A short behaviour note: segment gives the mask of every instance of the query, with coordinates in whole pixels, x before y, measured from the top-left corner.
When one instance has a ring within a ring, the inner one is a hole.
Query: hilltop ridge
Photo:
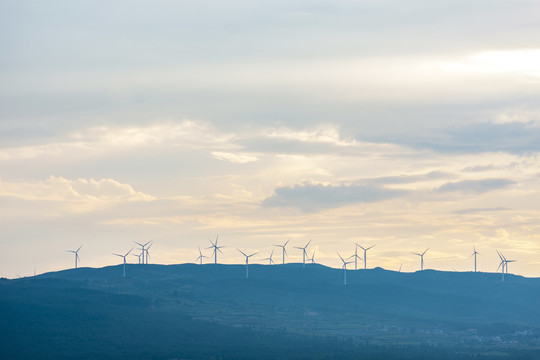
[[[347,285],[343,285],[343,271],[316,264],[255,265],[250,265],[249,278],[245,278],[245,266],[216,264],[142,265],[128,264],[123,278],[123,265],[63,270],[26,278],[0,281],[0,319],[4,325],[2,336],[21,347],[33,337],[46,342],[80,341],[90,336],[96,342],[110,344],[110,328],[128,332],[130,340],[144,335],[153,347],[163,343],[170,351],[143,355],[139,352],[132,352],[132,357],[149,357],[166,358],[185,350],[188,343],[193,347],[192,358],[211,358],[212,352],[200,349],[214,346],[203,334],[213,334],[220,339],[219,353],[224,358],[267,358],[284,357],[262,341],[268,337],[297,350],[295,342],[313,351],[292,352],[290,358],[313,358],[318,354],[327,354],[319,358],[358,357],[366,352],[377,355],[364,358],[426,359],[437,358],[460,359],[497,350],[499,357],[525,350],[523,359],[532,359],[540,353],[540,279],[508,275],[503,283],[499,273],[464,273],[427,270],[414,273],[402,273],[379,268],[347,272]],[[246,354],[235,336],[247,338],[256,345]],[[78,351],[73,349],[65,356],[54,351],[54,358],[70,358]],[[235,343],[229,357],[222,354],[229,343]],[[251,356],[253,351],[265,351],[267,356]],[[89,352],[96,358],[104,358],[103,353]],[[168,328],[169,333],[164,335],[159,329]],[[468,350],[463,354],[464,344]]]

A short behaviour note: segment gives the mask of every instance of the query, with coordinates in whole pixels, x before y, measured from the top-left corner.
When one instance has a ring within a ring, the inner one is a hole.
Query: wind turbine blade
[[[247,257],[247,256],[244,252],[239,249],[236,249],[245,256]]]
[[[345,261],[339,253],[337,253],[340,258],[341,259],[344,264],[345,262]]]
[[[284,244],[283,247],[284,247],[288,244],[291,239],[290,237]]]
[[[377,245],[373,245],[369,247],[366,249],[366,251],[374,247],[375,246]]]
[[[127,252],[125,256],[129,255],[133,249],[134,248],[131,249]]]
[[[308,240],[310,241],[305,245],[304,249],[306,249],[308,247],[312,240]]]
[[[138,242],[134,241],[132,241],[142,247],[147,246],[145,245],[144,245]]]
[[[81,244],[81,246],[77,249],[76,253],[77,252],[81,249],[84,244],[85,243]]]
[[[255,253],[254,253],[248,256],[249,257],[253,256],[259,253],[257,252]]]
[[[422,257],[429,249],[428,247],[422,254]]]
[[[112,254],[118,256],[123,257],[123,255],[118,254],[114,253]]]

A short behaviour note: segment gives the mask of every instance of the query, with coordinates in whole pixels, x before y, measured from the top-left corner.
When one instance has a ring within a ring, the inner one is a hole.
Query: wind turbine
[[[123,276],[125,279],[126,275],[125,273],[126,267],[126,257],[130,254],[133,249],[132,247],[125,255],[122,255],[114,253],[112,254],[123,258]]]
[[[505,256],[501,253],[500,254],[500,255],[502,258],[504,262],[505,268],[505,273],[508,274],[508,263],[512,262],[516,262],[516,260],[507,260]]]
[[[214,258],[215,260],[215,264],[217,264],[217,254],[218,250],[221,254],[223,252],[219,249],[223,248],[223,246],[218,246],[218,234],[216,237],[215,243],[210,240],[208,241],[210,241],[212,245],[206,249],[213,249]]]
[[[311,264],[315,264],[314,258],[315,254],[315,249],[312,254],[312,257],[307,259],[309,260],[307,261],[311,261]]]
[[[250,255],[246,255],[245,253],[238,249],[237,249],[239,252],[243,254],[246,258],[246,277],[247,279],[249,274],[248,272],[249,258],[257,254],[259,252],[254,253]]]
[[[505,267],[507,266],[506,261],[506,260],[502,254],[497,250],[496,250],[498,255],[499,255],[501,261],[497,269],[497,272],[502,266],[502,281],[504,282]]]
[[[138,264],[141,264],[141,261],[142,251],[141,254],[130,254],[133,256],[138,257]]]
[[[285,248],[289,241],[290,241],[290,237],[283,245],[275,245],[273,246],[280,247],[283,249],[283,264],[285,264],[285,256],[287,253],[286,254],[286,250]]]
[[[199,261],[200,259],[200,265],[202,265],[203,258],[208,258],[208,257],[203,255],[201,251],[200,246],[198,246],[199,253],[199,257],[196,257],[198,258],[194,261]]]
[[[306,250],[309,245],[311,241],[311,240],[303,247],[294,247],[297,249],[301,249],[303,252],[303,267],[305,267],[305,261],[307,253],[307,251]]]
[[[346,268],[347,264],[352,263],[352,261],[347,262],[343,259],[339,253],[337,253],[341,260],[342,260],[343,264],[342,268],[344,271],[344,285],[346,285],[346,273],[347,269]]]
[[[273,252],[274,254],[274,249],[273,249],[269,257],[262,260],[269,260],[269,265],[275,264],[276,263],[272,260]]]
[[[146,254],[146,264],[148,264],[148,261],[150,257],[149,252],[150,251],[148,251],[153,244],[154,243],[152,243],[148,246],[149,247],[144,250]]]
[[[145,248],[147,245],[151,243],[151,241],[146,242],[148,243],[142,244],[135,241],[132,241],[135,243],[140,246],[141,246],[142,254],[142,262],[139,262],[143,264],[145,263]]]
[[[401,272],[402,267],[402,263],[401,262],[400,267],[398,272]]]
[[[473,252],[469,258],[473,256],[474,256],[474,272],[477,272],[477,255],[481,253],[479,253],[477,252],[474,245],[473,246]]]
[[[357,270],[357,260],[360,259],[362,259],[358,256],[357,251],[358,245],[357,243],[355,247],[355,251],[354,255],[350,256],[352,257],[356,260],[354,260],[355,266],[355,270]]]
[[[371,247],[365,248],[363,247],[358,244],[355,244],[359,247],[364,251],[364,269],[367,269],[367,254],[366,256],[367,251],[374,247],[376,245],[369,246]],[[356,254],[356,251],[355,252]]]
[[[80,259],[78,253],[81,248],[82,248],[83,244],[81,244],[81,246],[76,250],[75,251],[71,250],[67,250],[67,251],[75,254],[75,269],[77,269],[78,265],[78,260]]]
[[[421,270],[423,270],[424,264],[423,257],[425,253],[429,250],[429,248],[424,251],[424,252],[420,254],[421,253],[414,253],[414,252],[412,253],[421,257]]]

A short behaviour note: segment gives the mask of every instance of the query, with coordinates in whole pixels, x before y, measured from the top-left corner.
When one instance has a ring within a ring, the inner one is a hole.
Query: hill
[[[157,346],[161,344],[191,344],[191,358],[208,358],[217,354],[225,359],[227,351],[239,358],[243,348],[234,340],[238,336],[250,340],[249,358],[265,358],[253,355],[261,351],[281,358],[285,352],[295,358],[311,353],[290,351],[297,348],[316,349],[308,359],[317,354],[330,358],[368,352],[372,355],[382,351],[385,358],[429,357],[436,348],[439,358],[459,354],[488,356],[495,350],[497,356],[522,354],[523,358],[539,354],[540,312],[540,279],[508,275],[502,283],[500,274],[444,272],[428,270],[414,273],[401,273],[380,269],[347,271],[347,285],[343,285],[343,271],[314,264],[291,264],[271,266],[250,264],[249,280],[245,278],[245,265],[141,265],[127,264],[126,278],[122,278],[122,266],[71,269],[22,279],[1,281],[0,312],[2,324],[23,324],[14,327],[3,326],[3,338],[13,338],[13,333],[32,334],[25,337],[29,342],[59,324],[63,324],[62,329],[84,329],[85,336],[97,342],[125,335],[127,329],[138,329],[126,342],[133,345],[146,332],[155,351],[148,350],[148,357],[165,358],[179,349],[174,345]],[[217,343],[239,345],[233,349],[220,348],[205,352],[199,349],[211,349]],[[57,338],[69,338],[68,333],[56,334]],[[280,348],[277,344],[290,344],[291,349]],[[182,351],[189,353],[190,346],[181,345]],[[273,336],[272,346],[262,345]],[[116,330],[103,333],[103,328]]]

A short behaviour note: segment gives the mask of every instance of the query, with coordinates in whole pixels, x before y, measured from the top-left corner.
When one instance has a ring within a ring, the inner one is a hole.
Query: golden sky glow
[[[416,272],[420,263],[413,253],[430,248],[424,259],[427,269],[471,271],[473,244],[479,252],[479,270],[492,272],[498,268],[497,248],[515,261],[509,271],[529,276],[540,276],[540,62],[538,4],[526,1],[509,2],[413,1],[282,1],[271,2],[233,1],[226,7],[170,1],[155,3],[144,1],[108,3],[52,1],[46,7],[38,2],[1,2],[0,11],[2,56],[0,60],[0,239],[3,248],[0,275],[8,277],[68,268],[73,262],[68,250],[83,245],[80,266],[104,266],[118,262],[112,253],[127,252],[134,243],[153,240],[152,261],[158,263],[194,262],[198,255],[197,244],[205,249],[218,233],[225,247],[219,262],[240,263],[244,260],[235,248],[261,252],[249,261],[262,263],[274,245],[292,238],[288,262],[300,262],[302,253],[292,248],[313,240],[307,252],[325,265],[340,266],[336,252],[352,256],[355,243],[377,246],[369,252],[369,266]]]

